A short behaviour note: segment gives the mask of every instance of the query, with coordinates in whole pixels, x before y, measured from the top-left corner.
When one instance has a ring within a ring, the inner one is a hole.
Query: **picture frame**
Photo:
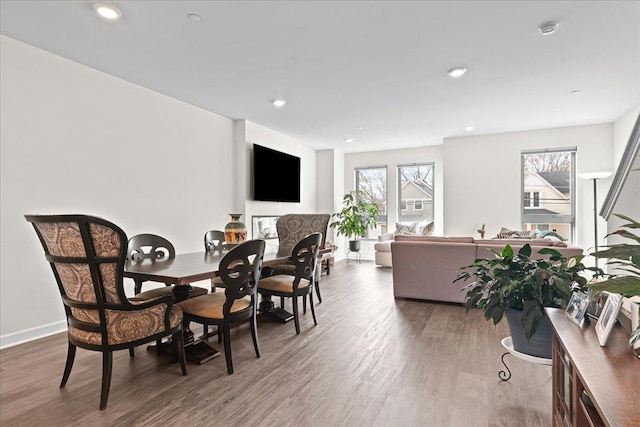
[[[622,304],[622,296],[619,294],[610,293],[606,301],[601,314],[596,324],[595,329],[600,346],[605,346],[612,329],[616,322],[619,311]]]
[[[585,319],[585,315],[590,302],[587,293],[583,292],[575,291],[572,295],[568,304],[565,312],[566,316],[570,319],[580,327],[582,327],[584,323]]]

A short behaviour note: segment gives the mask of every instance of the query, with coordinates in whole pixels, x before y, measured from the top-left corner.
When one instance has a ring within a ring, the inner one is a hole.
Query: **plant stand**
[[[504,359],[507,354],[511,354],[516,357],[525,361],[533,363],[551,366],[552,362],[552,358],[542,358],[533,356],[523,353],[516,351],[513,347],[511,335],[502,339],[501,342],[502,346],[507,350],[501,357],[502,363],[506,369],[506,371],[502,370],[498,371],[498,376],[501,381],[507,381],[512,377],[511,372],[506,363]]]
[[[358,251],[354,251],[348,250],[346,256],[346,262],[349,263],[349,253],[354,253],[354,259],[357,263],[361,263],[361,254],[359,250]]]

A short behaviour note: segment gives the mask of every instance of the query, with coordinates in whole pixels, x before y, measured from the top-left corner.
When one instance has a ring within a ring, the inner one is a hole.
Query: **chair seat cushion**
[[[172,293],[173,286],[164,286],[166,287],[155,288],[138,294],[128,299],[131,301],[142,301],[151,299],[170,294]],[[204,288],[198,287],[194,287],[189,295],[191,298],[194,297],[207,294],[208,290]]]
[[[223,308],[226,298],[223,292],[218,293],[207,294],[179,302],[178,304],[182,309],[185,314],[211,319],[223,319]],[[235,313],[251,307],[251,296],[246,296],[235,301],[231,309],[231,313]]]
[[[276,275],[269,277],[261,279],[258,284],[259,291],[262,290],[267,290],[281,292],[293,292],[293,283],[295,278],[296,277],[282,274],[284,275]],[[299,289],[309,288],[309,280],[305,279],[301,279],[298,288]]]

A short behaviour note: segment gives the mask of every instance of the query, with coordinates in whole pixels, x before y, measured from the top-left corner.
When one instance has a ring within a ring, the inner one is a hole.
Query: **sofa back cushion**
[[[569,246],[565,242],[558,240],[547,238],[537,239],[474,239],[475,243],[479,244],[496,245],[502,245],[503,248],[508,244],[514,247],[514,246],[521,247],[528,243],[531,247],[538,246],[548,246],[565,247]]]
[[[395,235],[395,241],[410,241],[433,242],[437,242],[460,243],[473,243],[474,239],[471,237],[452,237],[430,236],[413,236]]]

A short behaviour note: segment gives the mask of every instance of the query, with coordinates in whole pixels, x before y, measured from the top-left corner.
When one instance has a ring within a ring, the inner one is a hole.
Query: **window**
[[[434,188],[433,183],[434,165],[431,163],[420,164],[402,165],[398,166],[398,199],[399,203],[398,222],[422,221],[428,224],[433,221],[434,205]]]
[[[375,230],[369,230],[367,238],[377,238],[379,235],[387,232],[387,169],[385,165],[384,167],[373,167],[359,168],[355,170],[355,183],[356,189],[363,192],[372,201],[377,205],[379,213],[377,220],[377,226]]]
[[[565,149],[537,151],[526,151],[522,153],[522,221],[526,230],[534,230],[543,231],[552,230],[572,242],[573,238],[575,211],[575,162],[576,152],[575,148]]]

